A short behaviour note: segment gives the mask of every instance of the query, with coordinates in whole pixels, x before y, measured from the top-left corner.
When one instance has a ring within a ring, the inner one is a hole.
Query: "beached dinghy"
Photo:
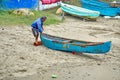
[[[69,14],[76,15],[74,16],[85,17],[92,18],[96,18],[101,14],[97,11],[90,10],[76,6],[63,3],[61,3],[61,9],[65,12]]]
[[[40,37],[43,45],[51,49],[56,50],[64,51],[71,52],[78,52],[87,53],[100,54],[104,54],[110,50],[111,45],[111,41],[105,42],[92,42],[82,41],[70,39],[63,38],[54,36],[47,34],[41,34]]]
[[[115,3],[100,2],[102,1],[96,0],[80,0],[82,7],[88,9],[98,11],[100,12],[100,15],[107,16],[117,16],[115,15],[120,14],[120,7],[118,6],[111,6]],[[116,2],[116,4],[117,4],[117,3]]]

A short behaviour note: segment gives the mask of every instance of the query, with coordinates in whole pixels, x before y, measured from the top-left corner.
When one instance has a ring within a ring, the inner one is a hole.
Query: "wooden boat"
[[[119,7],[113,6],[111,5],[114,3],[110,3],[102,2],[98,0],[81,0],[81,3],[82,7],[88,9],[98,11],[100,12],[100,15],[107,16],[115,16],[120,13],[120,10],[119,12],[120,8]]]
[[[70,39],[58,37],[47,34],[41,34],[40,37],[43,45],[51,49],[56,50],[64,51],[69,52],[80,52],[87,53],[100,54],[104,54],[110,50],[111,45],[111,41],[103,42],[92,42],[82,41]]]
[[[90,10],[80,7],[76,6],[63,3],[61,3],[61,9],[65,12],[76,16],[83,17],[94,18],[96,18],[101,14],[97,11]]]

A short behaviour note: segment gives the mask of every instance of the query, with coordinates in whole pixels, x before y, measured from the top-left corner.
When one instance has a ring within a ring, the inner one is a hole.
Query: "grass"
[[[66,0],[66,2],[65,3],[74,5],[78,6],[82,6],[80,4],[80,0],[71,0],[71,2],[70,2]]]
[[[36,19],[42,16],[47,16],[47,21],[46,19],[45,25],[56,24],[61,22],[61,20],[57,17],[59,16],[55,15],[55,13],[57,9],[58,8],[54,8],[54,9],[43,11],[37,11],[33,10],[32,12],[34,12],[35,16],[27,16],[19,15],[11,14],[7,11],[2,12],[4,11],[1,12],[0,10],[0,25],[22,25],[20,24],[25,25],[29,25]]]
[[[46,25],[55,24],[62,22],[60,18],[59,19],[57,15],[55,15],[55,13],[58,8],[56,8],[52,9],[43,11],[37,11],[33,10],[33,11],[35,15],[36,16],[24,16],[20,15],[22,16],[19,15],[9,14],[7,10],[6,12],[0,11],[0,25],[29,25],[36,19],[42,16],[47,16],[47,19],[44,24]],[[79,0],[72,0],[72,4],[75,5],[80,5]]]
[[[47,16],[48,17],[45,23],[45,25],[56,24],[62,22],[60,19],[59,20],[57,15],[55,15],[55,13],[58,8],[55,8],[53,9],[42,11],[37,11],[33,10],[33,11],[35,15],[36,16],[22,16],[10,14],[8,12],[4,12],[0,11],[0,25],[21,25],[21,24],[25,25],[29,25],[36,19],[42,16]],[[72,2],[68,4],[70,4],[78,6],[82,6],[80,4],[80,0],[71,0]],[[110,2],[114,0],[112,0],[107,1]],[[107,0],[102,0],[105,1]],[[120,0],[116,0],[119,1],[120,1]]]

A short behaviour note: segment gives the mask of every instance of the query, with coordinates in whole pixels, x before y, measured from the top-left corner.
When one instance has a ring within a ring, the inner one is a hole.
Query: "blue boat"
[[[61,3],[61,9],[65,12],[72,15],[82,17],[95,18],[96,18],[101,14],[97,11],[89,10],[84,8],[72,5],[63,3]]]
[[[0,9],[5,10],[12,9],[25,8],[33,9],[37,7],[38,1],[39,0],[1,0],[0,3]]]
[[[77,52],[88,53],[99,54],[103,54],[107,53],[110,49],[111,45],[111,41],[103,42],[94,42],[82,41],[71,39],[64,38],[60,37],[53,36],[48,34],[41,34],[40,36],[42,43],[42,44],[48,48],[55,50],[63,51],[68,52]]]
[[[82,7],[88,9],[98,11],[100,12],[100,15],[107,16],[115,16],[119,13],[120,13],[119,9],[120,11],[120,8],[119,7],[115,7],[109,6],[113,3],[100,2],[102,1],[96,0],[80,0]]]

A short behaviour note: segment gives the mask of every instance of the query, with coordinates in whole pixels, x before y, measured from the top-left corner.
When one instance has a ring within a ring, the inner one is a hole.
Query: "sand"
[[[98,18],[97,21],[85,21],[75,17],[69,16],[65,16],[65,20],[62,23],[54,25],[45,26],[45,30],[44,32],[52,35],[74,39],[89,41],[95,41],[99,42],[104,41],[112,41],[111,51],[105,54],[101,54],[97,55],[98,54],[92,54],[84,53],[82,54],[78,53],[74,55],[70,53],[52,50],[47,48],[44,46],[33,46],[34,38],[32,34],[30,26],[21,25],[15,26],[10,27],[9,25],[7,26],[1,26],[0,29],[0,80],[120,80],[120,19],[106,19],[102,17]],[[52,78],[52,74],[53,75],[57,76],[54,78]]]

